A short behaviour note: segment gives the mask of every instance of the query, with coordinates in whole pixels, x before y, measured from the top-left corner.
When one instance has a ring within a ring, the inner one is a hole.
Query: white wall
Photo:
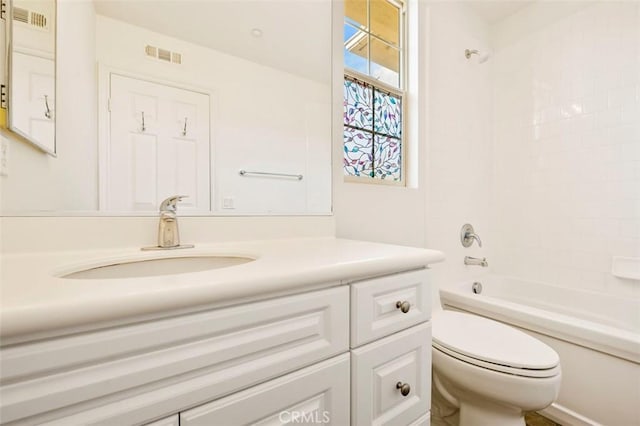
[[[342,150],[334,151],[334,197],[334,209],[336,216],[336,233],[340,237],[379,241],[406,245],[427,247],[444,251],[447,257],[445,262],[432,266],[433,284],[443,286],[487,271],[481,268],[463,266],[464,255],[487,256],[491,265],[489,247],[493,246],[489,233],[490,214],[491,142],[491,116],[490,63],[479,64],[464,57],[464,49],[486,49],[489,44],[488,26],[463,5],[457,2],[420,2],[418,9],[411,10],[419,19],[418,44],[410,38],[411,56],[418,58],[419,70],[412,78],[418,84],[412,101],[419,107],[409,111],[409,120],[419,122],[414,134],[418,147],[412,159],[419,168],[417,187],[402,188],[344,182],[342,174]],[[467,222],[472,223],[484,241],[484,248],[462,248],[459,239],[460,228]],[[342,148],[342,127],[340,122],[333,141]]]
[[[431,8],[429,87],[430,111],[430,128],[427,153],[428,171],[426,182],[428,190],[426,242],[428,247],[443,250],[447,256],[446,263],[433,267],[434,281],[441,287],[486,272],[484,267],[463,265],[464,256],[487,257],[491,267],[493,261],[489,251],[494,245],[490,233],[491,135],[491,103],[490,78],[491,62],[480,64],[474,56],[468,61],[464,55],[465,49],[477,49],[484,52],[489,46],[488,26],[465,5],[458,3],[435,3]],[[471,223],[482,240],[484,248],[479,248],[475,242],[470,248],[463,248],[459,239],[460,229],[465,223]]]
[[[405,141],[410,158],[407,172],[409,176],[407,187],[345,182],[343,167],[342,84],[334,85],[334,122],[333,133],[334,147],[333,156],[334,172],[333,177],[334,185],[333,189],[334,211],[336,218],[337,236],[341,237],[422,247],[425,243],[425,186],[423,182],[425,174],[425,146],[427,126],[427,75],[426,71],[428,51],[428,9],[425,2],[408,1],[410,19],[409,26],[410,35],[408,45],[410,50],[409,65],[410,78],[406,103],[406,130]],[[334,37],[338,34],[339,39],[334,39],[334,81],[341,82],[343,77],[342,64],[343,2],[334,2]]]
[[[51,157],[29,144],[14,138],[9,138],[9,175],[0,177],[0,210],[4,212],[13,210],[28,211],[90,210],[97,209],[97,152],[96,148],[97,120],[97,100],[95,59],[94,11],[92,2],[79,2],[59,1],[58,6],[57,62],[56,73],[56,142],[57,158]]]
[[[222,210],[224,214],[247,213],[283,213],[330,212],[330,92],[328,83],[307,79],[252,62],[98,15],[97,20],[97,59],[101,64],[137,74],[208,89],[213,92],[213,118],[211,134],[215,168],[213,174],[215,209],[221,210],[222,197],[234,197],[235,210]],[[146,44],[182,53],[182,65],[165,63],[146,57],[144,51]],[[300,174],[304,175],[303,180],[254,178],[240,177],[239,169]]]
[[[67,217],[0,217],[0,258],[2,254],[78,250],[94,250],[143,247],[157,244],[158,217],[69,216]],[[179,220],[181,243],[197,245],[237,241],[263,240],[268,239],[333,237],[334,229],[334,220],[332,216],[209,217],[181,217]]]
[[[47,25],[45,29],[34,27],[29,24],[18,22],[14,22],[12,26],[12,47],[27,48],[32,53],[37,53],[38,56],[52,58],[55,52],[56,28],[56,21],[55,17],[56,13],[56,3],[49,0],[14,0],[11,7],[25,9],[31,12],[41,14],[45,16],[47,20]]]
[[[593,5],[568,6],[539,4],[527,8],[496,26],[493,33],[496,49],[493,64],[495,151],[495,196],[492,215],[494,257],[490,261],[496,272],[525,279],[623,296],[640,295],[640,287],[634,282],[613,277],[611,273],[611,256],[640,256],[640,2],[601,2]]]

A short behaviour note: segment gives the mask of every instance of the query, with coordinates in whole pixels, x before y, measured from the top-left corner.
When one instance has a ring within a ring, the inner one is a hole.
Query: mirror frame
[[[6,58],[7,58],[5,71],[6,81],[6,130],[10,132],[24,142],[28,143],[47,154],[56,157],[57,143],[56,126],[57,118],[56,114],[57,110],[57,30],[53,32],[54,94],[54,111],[53,124],[54,128],[53,137],[53,150],[33,139],[28,135],[13,127],[12,123],[13,79],[13,4],[14,0],[6,0],[5,22],[6,28],[5,40]],[[57,0],[51,0],[54,4],[54,13],[52,18],[57,29],[57,22],[58,4]]]

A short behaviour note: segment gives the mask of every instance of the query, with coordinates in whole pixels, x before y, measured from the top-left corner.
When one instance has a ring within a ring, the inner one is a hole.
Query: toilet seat
[[[474,315],[452,311],[441,311],[433,314],[433,339],[432,346],[442,352],[461,361],[498,372],[533,378],[550,377],[557,375],[560,371],[558,355],[554,350],[542,342],[517,329],[498,322]]]

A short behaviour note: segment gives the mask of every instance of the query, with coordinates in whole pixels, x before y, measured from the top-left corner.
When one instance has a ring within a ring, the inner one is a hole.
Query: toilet
[[[521,331],[507,325],[480,316],[454,311],[440,310],[439,305],[433,314],[432,331],[432,356],[434,392],[438,392],[448,403],[459,409],[459,426],[525,426],[524,412],[540,410],[548,406],[557,398],[561,380],[561,371],[558,354],[549,346]]]

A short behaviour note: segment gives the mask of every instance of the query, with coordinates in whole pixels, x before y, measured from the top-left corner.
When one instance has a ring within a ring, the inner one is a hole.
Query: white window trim
[[[400,42],[399,46],[400,62],[400,70],[399,74],[400,84],[400,88],[393,86],[350,68],[344,67],[343,74],[354,79],[359,80],[393,94],[401,98],[402,106],[401,112],[402,116],[401,143],[401,179],[397,181],[377,178],[368,176],[361,176],[345,175],[344,170],[344,165],[342,172],[344,182],[351,183],[360,183],[378,185],[386,185],[400,187],[407,187],[407,160],[406,156],[407,150],[406,142],[407,116],[407,55],[407,29],[406,14],[407,6],[405,2],[401,0],[387,0],[397,5],[400,9]],[[371,44],[369,41],[368,46],[367,70],[370,70],[370,65],[371,61],[370,54]],[[367,20],[369,20],[370,14],[370,0],[367,3]],[[366,33],[373,37],[377,37],[369,32]],[[343,125],[343,135],[344,133],[344,123]],[[344,147],[344,139],[342,144]],[[369,21],[368,25],[370,29]]]

